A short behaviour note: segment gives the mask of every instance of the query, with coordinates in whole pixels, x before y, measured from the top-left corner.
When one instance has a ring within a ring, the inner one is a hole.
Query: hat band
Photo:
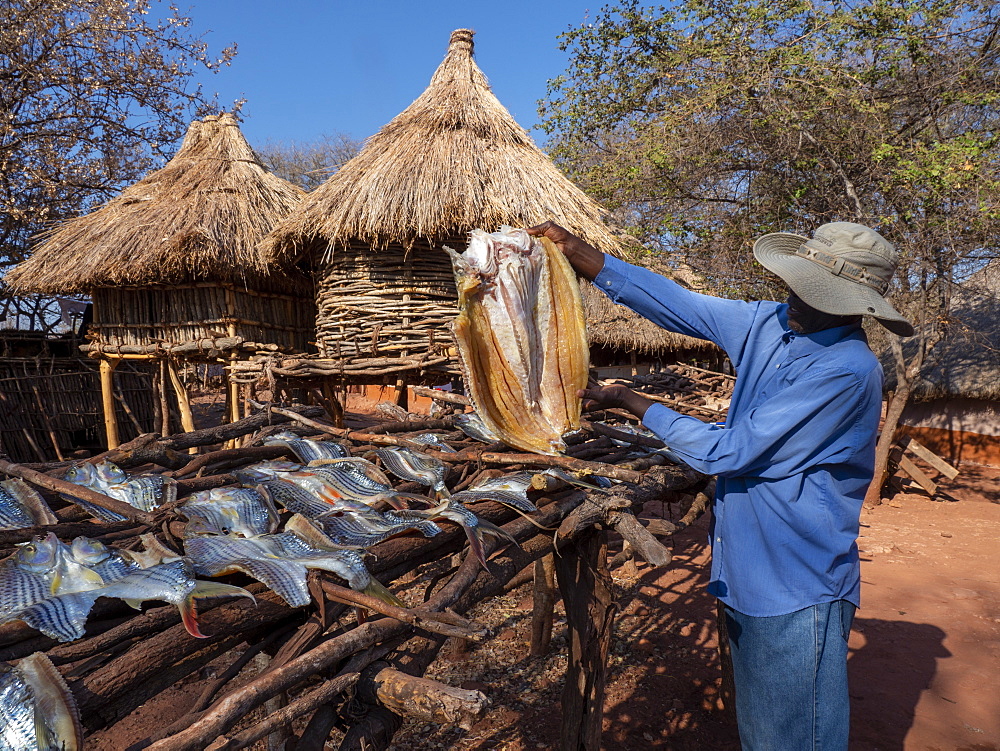
[[[865,285],[877,291],[880,295],[884,296],[889,286],[889,280],[881,278],[870,273],[865,267],[842,258],[803,244],[796,249],[796,255],[803,257],[825,268],[835,275],[845,277],[852,281]]]

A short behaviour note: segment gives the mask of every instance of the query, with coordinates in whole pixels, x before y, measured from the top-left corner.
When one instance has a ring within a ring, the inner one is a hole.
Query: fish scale
[[[289,431],[285,431],[271,435],[263,440],[265,445],[275,445],[282,444],[287,446],[299,460],[305,463],[315,460],[324,459],[345,458],[350,456],[349,452],[340,444],[329,441],[319,441],[304,439]]]
[[[448,470],[447,466],[438,460],[425,454],[401,447],[384,447],[376,449],[374,453],[382,460],[388,470],[401,479],[415,481],[431,488],[441,494],[447,495],[448,491],[445,485],[445,480]]]
[[[17,670],[9,665],[0,663],[0,751],[34,751],[38,746],[35,724],[35,712],[34,699],[27,685]]]
[[[393,489],[387,477],[372,463],[364,459],[352,458],[348,459],[329,460],[308,465],[309,471],[321,475],[346,497],[358,500],[371,499],[376,500],[381,499],[387,494],[393,494]]]

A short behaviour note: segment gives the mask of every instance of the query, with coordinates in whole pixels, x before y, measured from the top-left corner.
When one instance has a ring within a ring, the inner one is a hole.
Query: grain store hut
[[[117,419],[114,410],[112,370],[123,359],[146,361],[158,367],[162,432],[169,432],[166,382],[172,382],[183,429],[194,428],[186,391],[177,373],[182,361],[225,362],[258,350],[305,352],[314,330],[313,292],[308,277],[270,265],[257,248],[262,237],[301,201],[304,191],[267,171],[241,133],[235,117],[228,113],[192,122],[177,154],[163,167],[151,173],[93,212],[70,220],[45,233],[30,257],[5,277],[15,293],[86,294],[93,300],[93,321],[84,350],[99,360],[108,446],[118,445]],[[237,386],[229,379],[227,415],[231,420],[240,417]]]
[[[389,382],[390,377],[405,383],[439,383],[450,379],[458,366],[448,327],[457,312],[457,297],[450,261],[441,246],[464,249],[472,228],[494,231],[504,225],[526,227],[552,219],[603,250],[622,256],[627,246],[605,223],[605,211],[560,172],[492,93],[486,77],[473,60],[473,30],[461,29],[452,32],[447,53],[424,92],[408,107],[368,140],[364,148],[272,230],[263,245],[267,260],[311,262],[316,277],[318,350],[331,375],[348,384]],[[584,296],[592,301],[600,294],[592,290]]]

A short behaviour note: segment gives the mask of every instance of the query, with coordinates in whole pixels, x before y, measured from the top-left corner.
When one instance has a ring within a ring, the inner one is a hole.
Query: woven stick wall
[[[402,245],[395,244],[376,250],[358,241],[338,250],[324,265],[317,280],[317,342],[322,356],[333,358],[436,355],[445,354],[454,347],[450,332],[450,323],[457,314],[457,293],[450,261],[444,251],[422,240],[407,252]],[[466,240],[458,239],[442,244],[464,250]]]
[[[98,446],[102,438],[102,412],[98,370],[95,362],[78,358],[2,358],[0,362],[0,411],[4,416],[0,423],[0,448],[15,461],[32,462],[57,460],[59,452],[70,451],[87,445]],[[114,373],[116,410],[122,440],[128,440],[153,429],[153,403],[150,372],[129,363],[122,363]]]
[[[308,352],[315,329],[315,304],[311,297],[250,290],[237,286],[205,282],[167,287],[136,287],[100,288],[94,291],[94,323],[89,327],[97,336],[97,343],[107,346],[140,345],[159,343],[177,344],[232,335],[243,337],[246,341],[274,344],[293,352]]]

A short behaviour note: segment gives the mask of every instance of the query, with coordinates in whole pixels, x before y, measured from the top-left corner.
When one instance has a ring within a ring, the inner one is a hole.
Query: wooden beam
[[[907,474],[923,488],[929,495],[933,496],[937,489],[937,485],[919,468],[905,455],[901,455],[898,464],[899,468]]]
[[[113,371],[117,363],[101,358],[99,366],[103,412],[107,449],[110,450],[116,448],[120,445],[119,434],[115,410]]]
[[[959,474],[959,470],[945,461],[939,456],[910,436],[904,435],[899,442],[905,450],[910,452],[927,463],[950,480],[955,478]]]

